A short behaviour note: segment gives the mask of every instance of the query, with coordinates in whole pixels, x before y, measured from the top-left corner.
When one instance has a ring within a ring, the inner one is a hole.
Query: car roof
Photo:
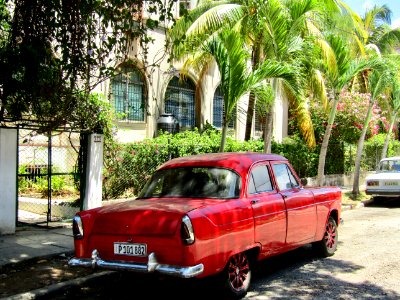
[[[287,161],[287,159],[281,155],[271,154],[258,153],[254,152],[227,152],[223,153],[216,153],[202,154],[182,157],[173,159],[163,164],[159,169],[178,167],[197,166],[210,166],[230,168],[235,170],[240,173],[243,171],[248,170],[250,166],[257,162],[262,161]]]
[[[381,161],[396,160],[400,160],[400,156],[396,156],[394,157],[389,157],[381,160]]]

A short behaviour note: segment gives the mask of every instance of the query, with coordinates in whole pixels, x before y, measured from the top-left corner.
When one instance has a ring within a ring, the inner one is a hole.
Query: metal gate
[[[72,219],[76,212],[81,209],[81,190],[83,174],[82,151],[84,147],[81,147],[81,134],[76,132],[53,131],[44,133],[38,129],[32,128],[22,128],[18,127],[18,179],[17,224],[44,224],[49,227],[50,222],[63,222]]]

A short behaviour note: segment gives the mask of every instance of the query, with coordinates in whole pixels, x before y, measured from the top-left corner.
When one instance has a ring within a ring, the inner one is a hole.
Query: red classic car
[[[288,160],[280,155],[253,153],[219,153],[177,158],[164,163],[152,176],[136,200],[80,212],[74,217],[73,226],[75,245],[75,257],[69,260],[69,265],[141,272],[155,272],[184,278],[209,276],[219,273],[229,294],[235,298],[241,298],[246,294],[250,284],[252,264],[257,261],[311,243],[324,256],[332,256],[337,248],[341,203],[341,190],[336,187],[304,188]]]

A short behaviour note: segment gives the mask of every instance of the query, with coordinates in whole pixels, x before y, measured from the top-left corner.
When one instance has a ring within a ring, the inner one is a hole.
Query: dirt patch
[[[7,297],[18,294],[41,288],[57,283],[92,274],[96,272],[90,269],[80,268],[73,268],[68,265],[68,258],[64,256],[51,257],[53,258],[35,260],[19,263],[14,265],[10,265],[0,268],[0,298]]]

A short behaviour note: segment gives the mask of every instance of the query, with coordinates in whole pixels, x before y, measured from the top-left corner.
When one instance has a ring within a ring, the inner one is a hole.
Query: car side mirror
[[[302,186],[307,186],[308,182],[307,178],[302,178],[300,179]]]

